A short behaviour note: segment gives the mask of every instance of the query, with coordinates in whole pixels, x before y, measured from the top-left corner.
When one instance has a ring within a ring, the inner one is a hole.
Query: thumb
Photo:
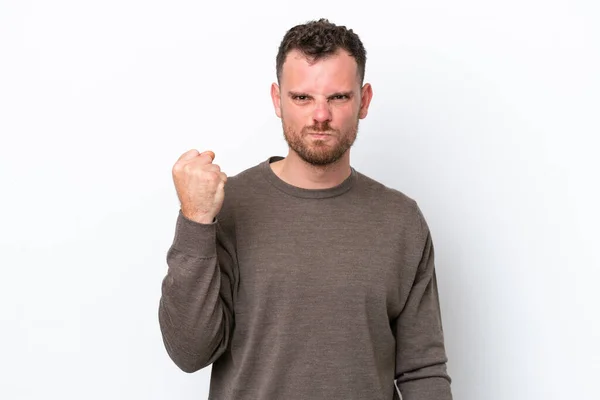
[[[208,150],[201,153],[200,156],[208,155],[211,159],[211,162],[214,161],[215,157],[215,153],[212,151]]]

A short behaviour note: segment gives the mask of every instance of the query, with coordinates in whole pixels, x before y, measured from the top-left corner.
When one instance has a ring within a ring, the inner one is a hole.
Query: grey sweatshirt
[[[452,400],[434,265],[434,251],[431,234],[422,213],[414,200],[397,190],[389,188],[352,168],[351,175],[338,186],[325,189],[304,189],[287,184],[274,173],[268,163],[283,158],[274,156],[227,179],[223,208],[211,224],[203,224],[187,220],[179,210],[173,242],[167,253],[168,271],[163,281],[158,317],[165,347],[171,359],[182,371],[193,372],[212,364],[209,400],[399,400],[399,390],[404,400]]]

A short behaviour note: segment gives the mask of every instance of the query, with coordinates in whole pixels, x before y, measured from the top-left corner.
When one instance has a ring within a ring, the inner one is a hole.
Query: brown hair
[[[280,81],[282,68],[288,53],[293,50],[298,50],[313,62],[331,55],[340,49],[346,50],[357,62],[357,70],[361,85],[364,79],[366,60],[366,51],[358,35],[344,26],[337,26],[326,19],[322,18],[316,21],[310,21],[304,24],[295,26],[287,31],[280,45],[276,59],[276,70],[278,83]]]

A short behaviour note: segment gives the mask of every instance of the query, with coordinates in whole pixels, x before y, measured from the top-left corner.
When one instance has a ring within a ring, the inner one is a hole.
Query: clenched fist
[[[208,224],[212,222],[221,209],[224,199],[224,186],[227,180],[226,174],[221,171],[219,166],[212,163],[216,155],[211,150],[200,153],[196,150],[192,149],[181,155],[174,165],[172,170],[174,183],[181,206],[182,213],[187,218],[196,222]]]

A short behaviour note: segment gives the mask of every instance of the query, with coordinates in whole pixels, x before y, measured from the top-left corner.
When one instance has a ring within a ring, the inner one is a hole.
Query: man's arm
[[[164,344],[170,357],[179,368],[186,372],[194,372],[214,362],[227,349],[233,325],[233,298],[235,277],[234,258],[231,254],[232,247],[225,236],[218,234],[221,228],[216,217],[211,224],[203,224],[188,219],[179,211],[174,240],[167,254],[168,272],[162,283],[162,294],[159,305],[159,322]]]
[[[421,257],[411,289],[404,307],[402,311],[393,324],[393,328],[396,339],[396,383],[403,400],[452,400],[450,384],[451,380],[447,372],[446,364],[447,358],[445,349],[440,307],[434,263],[434,249],[430,232],[421,211],[417,210],[421,223],[421,243],[424,243]]]

